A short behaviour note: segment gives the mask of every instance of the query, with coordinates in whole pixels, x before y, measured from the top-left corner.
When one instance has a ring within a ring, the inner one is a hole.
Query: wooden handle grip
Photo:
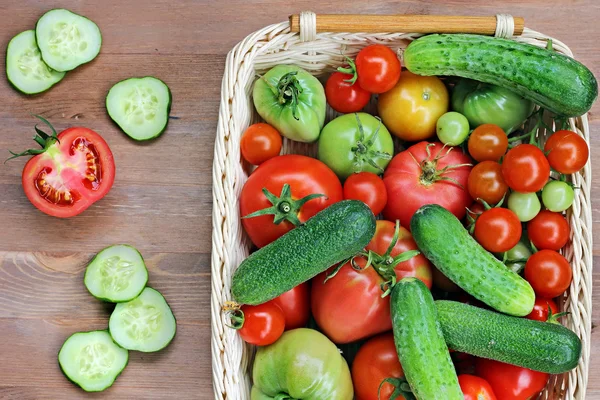
[[[317,24],[317,32],[379,33],[386,32],[429,33],[467,33],[487,35],[494,35],[496,28],[496,16],[455,16],[433,15],[353,15],[317,14],[316,18]],[[300,32],[300,16],[296,14],[290,16],[290,31],[295,32]],[[524,28],[524,17],[514,17],[514,35],[520,35]]]

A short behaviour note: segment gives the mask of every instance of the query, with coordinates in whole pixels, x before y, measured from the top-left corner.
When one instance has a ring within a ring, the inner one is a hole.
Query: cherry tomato
[[[486,210],[484,205],[483,204],[479,202],[475,202],[470,206],[468,208],[467,213],[469,216],[475,220]]]
[[[381,213],[387,202],[387,191],[383,180],[375,174],[370,172],[359,172],[348,177],[343,186],[344,199],[353,199],[362,201],[369,206],[374,215],[377,215]]]
[[[524,193],[536,192],[542,189],[545,185],[549,178],[550,172],[550,166],[543,152],[536,146],[529,144],[522,144],[515,147],[508,152],[504,158],[502,165],[502,171],[505,182],[513,190]]]
[[[547,383],[549,374],[528,369],[487,359],[478,359],[476,362],[476,374],[484,379],[489,383],[498,399],[505,400],[524,400],[535,399],[537,394],[543,390]]]
[[[527,222],[533,219],[541,210],[541,204],[536,192],[526,193],[522,193],[514,191],[509,195],[507,203],[508,208],[516,214],[520,221]]]
[[[358,83],[351,83],[347,81],[353,78],[353,75],[335,71],[328,79],[325,87],[325,91],[328,104],[335,110],[341,113],[351,113],[360,111],[367,105],[371,97],[371,93],[362,88]]]
[[[479,162],[488,161],[499,161],[504,154],[506,154],[508,147],[508,139],[506,134],[499,126],[492,124],[484,124],[477,127],[471,134],[468,141],[468,151],[472,158]]]
[[[554,212],[562,212],[570,208],[574,200],[574,189],[569,183],[561,181],[552,180],[546,184],[542,192],[542,201],[547,209]]]
[[[463,374],[458,376],[458,380],[465,400],[496,400],[496,397],[489,383],[484,379],[473,375]]]
[[[537,295],[542,297],[553,298],[562,295],[568,288],[572,280],[572,270],[570,265],[566,258],[557,252],[552,250],[542,250],[530,256],[526,264],[524,274],[526,279],[531,285]]]
[[[241,141],[241,152],[243,157],[250,163],[254,165],[258,165],[280,154],[282,146],[282,138],[280,134],[275,128],[268,124],[264,123],[257,123],[248,127],[242,136]]]
[[[304,327],[307,325],[310,317],[310,284],[306,282],[297,286],[289,291],[270,301],[278,305],[283,312],[285,319],[285,330],[289,330]]]
[[[535,320],[543,322],[547,322],[549,317],[549,307],[552,314],[553,315],[558,313],[558,308],[555,302],[551,299],[540,297],[536,297],[533,310],[530,314],[525,317],[528,319]]]
[[[508,251],[514,247],[519,241],[522,233],[521,223],[515,213],[505,208],[493,208],[486,211],[479,216],[475,222],[474,237],[487,251],[500,253]]]
[[[356,68],[358,76],[358,84],[365,90],[371,93],[381,93],[386,92],[394,87],[400,78],[401,70],[401,66],[400,61],[397,56],[389,47],[379,44],[375,44],[363,48],[358,54],[356,58]]]
[[[475,200],[481,199],[489,204],[493,205],[501,201],[508,191],[508,187],[503,178],[502,171],[502,166],[498,163],[494,161],[483,161],[473,167],[468,179],[468,190],[471,197]]]
[[[241,313],[243,313],[243,320],[239,328],[234,325],[238,331],[241,337],[245,342],[259,346],[265,346],[274,343],[281,336],[284,331],[285,323],[285,316],[279,306],[271,302],[268,302],[263,304],[254,306],[247,305],[241,306]]]
[[[589,157],[589,149],[585,139],[574,132],[566,130],[562,130],[556,132],[549,137],[544,147],[550,166],[559,173],[568,174],[574,173],[582,169],[585,165]]]
[[[527,225],[527,231],[529,238],[535,247],[539,250],[544,249],[559,250],[568,242],[570,233],[570,228],[566,218],[561,214],[545,210],[538,213],[536,217],[531,220]]]

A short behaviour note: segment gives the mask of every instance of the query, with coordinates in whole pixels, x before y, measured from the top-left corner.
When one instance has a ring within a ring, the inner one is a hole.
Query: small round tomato
[[[496,397],[489,383],[483,378],[472,375],[464,374],[458,376],[458,380],[462,391],[464,395],[464,400],[496,400]]]
[[[502,171],[505,182],[512,189],[516,191],[526,193],[539,191],[544,187],[549,178],[550,172],[550,166],[543,152],[536,146],[529,144],[520,144],[509,151],[504,158],[502,165]]]
[[[498,161],[506,154],[508,147],[508,139],[506,134],[498,125],[490,124],[483,124],[474,129],[469,138],[468,143],[468,152],[477,162],[490,161]]]
[[[500,253],[508,251],[514,247],[519,241],[522,233],[521,223],[515,213],[505,208],[493,208],[486,211],[479,216],[475,222],[474,237],[487,251]]]
[[[522,241],[519,241],[515,246],[508,251],[503,254],[496,254],[496,256],[504,262],[509,269],[516,273],[520,273],[524,269],[526,262],[532,253],[528,245]]]
[[[259,346],[265,346],[274,343],[283,334],[285,325],[285,316],[279,306],[270,302],[254,306],[247,305],[243,305],[240,310],[234,312],[232,316],[233,326],[239,333],[241,337],[245,342]]]
[[[573,187],[566,182],[560,181],[550,181],[545,186],[542,192],[542,199],[545,207],[549,210],[555,212],[562,212],[571,207],[574,199],[574,192]]]
[[[350,175],[343,185],[344,199],[349,199],[360,200],[369,206],[374,215],[377,215],[381,213],[387,202],[387,191],[383,180],[376,174],[369,172],[362,172],[360,173]]]
[[[362,88],[359,84],[350,82],[354,76],[350,74],[339,72],[334,72],[328,79],[325,87],[325,91],[328,104],[335,110],[341,113],[351,113],[360,111],[367,105],[371,97],[371,93]]]
[[[537,295],[542,297],[551,298],[557,297],[565,292],[569,286],[572,280],[572,270],[570,265],[566,258],[557,252],[552,250],[541,250],[530,257],[526,264],[524,274],[526,279],[531,285]]]
[[[304,327],[306,326],[310,318],[310,284],[306,282],[297,286],[289,291],[270,301],[271,302],[276,304],[283,312],[285,319],[285,331],[289,330]]]
[[[533,310],[530,314],[525,317],[528,319],[535,320],[543,322],[547,322],[549,318],[550,314],[554,315],[558,313],[558,308],[555,302],[551,299],[540,297],[536,297]]]
[[[282,146],[282,138],[278,131],[270,125],[265,123],[257,123],[248,127],[242,136],[241,141],[241,152],[243,157],[250,163],[254,165],[258,165],[280,154]]]
[[[358,75],[358,84],[365,90],[371,93],[383,93],[388,91],[394,87],[400,78],[401,72],[401,66],[400,61],[396,54],[388,47],[380,44],[375,44],[363,48],[358,54],[356,58],[356,71]]]
[[[549,374],[532,370],[492,360],[480,358],[476,362],[476,374],[484,379],[489,383],[498,399],[505,400],[527,400],[536,398],[536,395],[546,386],[549,376]]]
[[[484,161],[474,166],[468,178],[468,190],[471,197],[475,200],[482,200],[490,204],[495,204],[501,201],[508,191],[508,187],[503,178],[502,171],[502,166],[498,163],[494,161]]]
[[[559,173],[570,174],[577,172],[584,167],[589,157],[589,149],[585,139],[574,132],[566,130],[562,130],[556,132],[549,137],[544,147],[550,166]]]
[[[450,146],[457,146],[464,142],[469,133],[469,122],[465,116],[457,112],[452,111],[446,113],[439,118],[436,124],[436,128],[438,139],[443,143]]]
[[[527,224],[527,232],[530,240],[537,249],[548,249],[558,251],[568,242],[570,233],[570,228],[566,218],[561,214],[545,210],[538,213],[539,214]]]
[[[469,206],[467,211],[468,215],[469,216],[474,220],[475,220],[486,210],[484,205],[480,202],[476,202]]]
[[[528,193],[522,193],[514,191],[508,196],[508,208],[516,214],[520,221],[527,222],[534,218],[541,210],[541,204],[536,192]]]

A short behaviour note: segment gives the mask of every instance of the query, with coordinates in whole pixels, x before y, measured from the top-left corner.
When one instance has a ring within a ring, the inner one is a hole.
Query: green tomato
[[[551,181],[545,185],[542,191],[542,201],[547,209],[553,212],[562,212],[568,209],[572,205],[574,198],[574,190],[568,183],[561,181]]]
[[[355,113],[340,116],[328,123],[322,130],[318,147],[318,158],[328,166],[343,180],[352,174],[365,171],[381,174],[392,158],[394,148],[390,133],[380,120],[367,113]]]
[[[508,208],[515,213],[521,222],[526,222],[531,220],[541,211],[541,205],[536,192],[528,193],[512,192],[508,198]]]
[[[497,254],[495,255],[505,263],[508,268],[517,273],[518,273],[524,269],[527,259],[533,254],[527,244],[521,241],[511,249],[505,253]]]
[[[292,65],[279,65],[274,67],[256,81],[253,91],[254,104],[257,111],[262,118],[278,130],[283,136],[292,140],[303,142],[313,142],[317,140],[324,124],[326,111],[326,99],[323,87],[319,80],[303,69]]]
[[[469,122],[472,129],[480,125],[488,123],[494,124],[499,126],[508,134],[523,124],[533,110],[534,104],[530,101],[509,90],[502,87],[467,79],[461,79],[456,85],[453,90],[451,102],[453,110],[465,115]]]
[[[251,393],[251,400],[270,400],[282,398],[325,400],[351,400],[353,396],[353,387],[350,372],[347,364],[335,345],[325,336],[318,331],[303,328],[286,331],[274,344],[264,347],[259,347],[255,359],[253,369],[253,380],[254,386]]]
[[[464,142],[469,133],[469,122],[465,116],[457,112],[447,112],[439,118],[436,125],[437,129],[437,136],[442,143],[452,146],[457,146]]]

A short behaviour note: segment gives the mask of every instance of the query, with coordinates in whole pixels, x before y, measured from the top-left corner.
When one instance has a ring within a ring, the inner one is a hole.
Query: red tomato
[[[559,250],[568,242],[570,233],[570,227],[565,217],[559,213],[543,210],[527,224],[527,231],[529,238],[533,244],[538,250],[542,249]]]
[[[352,75],[340,72],[334,72],[328,79],[325,87],[325,91],[328,104],[335,110],[341,113],[351,113],[361,111],[369,102],[372,94],[362,88],[358,83],[350,83],[353,77]]]
[[[391,220],[399,219],[401,224],[408,229],[413,214],[422,206],[428,204],[437,204],[447,209],[460,219],[466,215],[466,208],[473,202],[466,188],[471,167],[467,165],[471,160],[460,149],[452,147],[444,147],[440,142],[430,143],[423,141],[396,155],[389,164],[384,174],[384,182],[387,189],[388,201],[383,212],[386,219]]]
[[[524,274],[526,279],[531,285],[537,295],[542,297],[551,298],[557,297],[565,292],[569,286],[572,280],[572,270],[570,265],[566,258],[557,252],[552,250],[541,250],[529,257],[526,263]]]
[[[509,188],[504,181],[502,174],[502,166],[498,163],[494,161],[483,161],[473,167],[468,179],[468,190],[471,197],[476,200],[480,199],[492,205],[499,203],[506,194]]]
[[[252,242],[259,247],[265,246],[295,227],[291,221],[304,222],[326,207],[343,199],[342,185],[336,175],[323,163],[316,159],[299,155],[283,155],[271,159],[260,165],[251,175],[243,187],[240,198],[240,212],[242,216],[247,216],[260,210],[271,209],[272,213],[265,215],[242,219],[242,223]],[[313,194],[322,194],[326,196],[312,199],[302,205],[298,205],[298,200]],[[277,198],[276,202],[271,202],[263,192],[263,187]],[[291,196],[285,194],[280,196],[285,184],[290,186]],[[279,224],[275,223],[273,213],[282,220]]]
[[[358,76],[358,84],[365,90],[371,93],[383,93],[393,88],[399,80],[401,71],[401,65],[397,56],[389,47],[379,44],[375,44],[363,48],[358,54],[356,58],[356,68]]]
[[[484,124],[477,127],[470,135],[468,141],[468,150],[470,155],[478,162],[489,161],[499,161],[503,155],[507,152],[508,146],[508,139],[506,134],[499,126],[492,124]]]
[[[274,303],[269,302],[255,306],[245,305],[240,308],[243,315],[243,321],[241,326],[238,331],[241,337],[245,342],[259,346],[265,346],[274,343],[281,336],[284,331],[285,323],[285,318],[282,310]]]
[[[356,355],[352,364],[352,379],[355,391],[355,396],[356,400],[389,400],[396,389],[391,383],[381,383],[388,378],[396,379],[400,382],[405,382],[403,370],[399,361],[392,333],[387,333],[374,337],[361,346]],[[401,395],[393,398],[397,400],[404,400],[407,398]],[[407,397],[411,399],[414,397]]]
[[[358,270],[353,268],[350,262],[345,264],[334,277],[324,282],[330,270],[315,277],[312,284],[311,303],[313,315],[318,325],[329,338],[336,343],[348,343],[380,333],[391,329],[389,296],[382,298],[381,286],[386,280],[377,272],[387,267],[389,260],[385,259],[380,263],[375,262],[371,267]],[[430,288],[432,283],[432,266],[423,255],[420,254],[398,264],[394,270],[397,280],[407,277],[416,277],[421,280]],[[381,256],[385,254],[394,236],[395,223],[378,219],[374,237],[365,249]],[[409,250],[417,250],[416,244],[408,231],[400,226],[398,240],[389,255],[393,258]],[[357,266],[363,267],[367,264],[365,257],[355,257]]]
[[[463,374],[458,376],[458,380],[465,400],[496,400],[496,397],[489,383],[484,379],[473,375]]]
[[[478,202],[476,202],[469,206],[466,214],[475,220],[485,211],[485,207],[482,203]]]
[[[545,145],[544,150],[546,153],[550,166],[559,173],[568,174],[574,173],[582,169],[585,165],[589,157],[589,150],[586,141],[580,136],[574,132],[566,130],[562,130],[556,132],[550,136]]]
[[[533,310],[530,314],[525,317],[528,319],[535,320],[545,322],[547,322],[549,317],[549,308],[552,315],[558,314],[558,308],[555,302],[551,299],[540,297],[536,297]]]
[[[502,172],[505,181],[510,188],[516,191],[524,193],[536,192],[542,189],[548,181],[550,173],[550,166],[543,152],[536,146],[529,144],[520,144],[509,151],[504,158],[502,165]]]
[[[30,202],[42,212],[55,217],[66,218],[78,215],[107,194],[112,187],[115,177],[115,166],[112,153],[108,145],[100,135],[90,129],[82,127],[74,127],[65,130],[56,136],[51,136],[47,139],[43,138],[38,134],[36,141],[41,144],[46,139],[46,151],[34,156],[26,163],[22,175],[22,184],[26,195]]]
[[[497,398],[503,400],[524,400],[535,399],[537,394],[546,386],[550,374],[531,370],[525,368],[486,359],[478,359],[476,362],[476,374],[488,382]]]
[[[369,206],[375,216],[381,213],[387,202],[387,193],[385,185],[380,177],[373,173],[369,172],[361,172],[349,176],[343,185],[344,199],[353,199],[362,201]]]
[[[513,211],[503,208],[492,208],[482,213],[475,222],[474,237],[485,249],[491,252],[501,253],[510,250],[519,242],[522,232],[522,226],[517,216]]]
[[[257,123],[248,127],[242,136],[241,141],[241,152],[243,157],[250,163],[254,165],[258,165],[280,154],[282,146],[282,138],[280,134],[275,128],[268,124],[264,123]]]
[[[310,317],[310,286],[308,282],[305,282],[287,292],[272,300],[270,302],[274,303],[280,307],[283,312],[285,319],[285,330],[289,330],[304,327],[307,325]]]

